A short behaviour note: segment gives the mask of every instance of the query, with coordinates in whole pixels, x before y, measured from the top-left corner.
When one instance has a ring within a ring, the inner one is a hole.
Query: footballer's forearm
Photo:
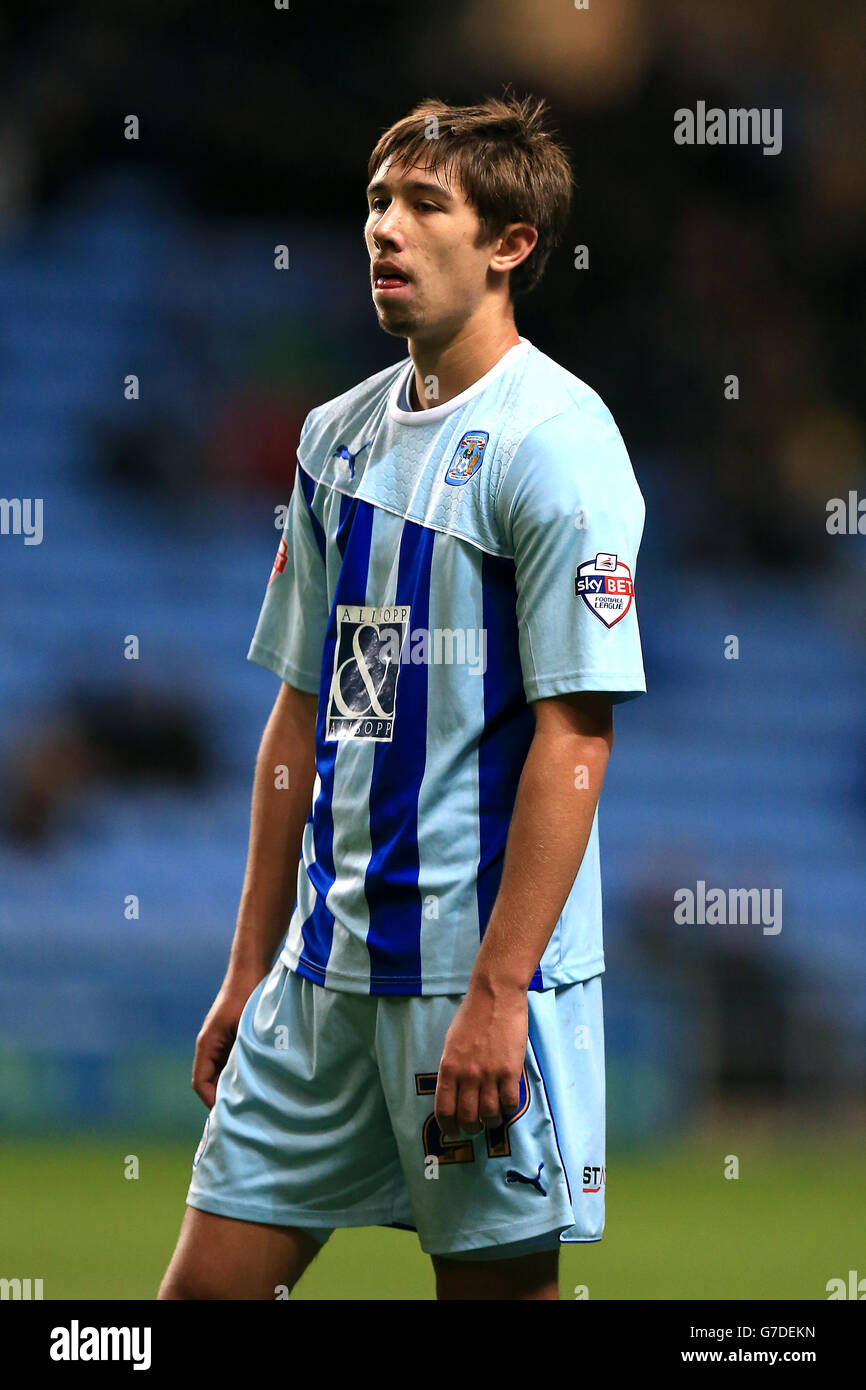
[[[295,894],[303,831],[311,803],[315,774],[315,729],[317,697],[283,684],[262,736],[256,762],[252,800],[248,857],[228,971],[229,977],[263,976],[269,969],[286,928]]]
[[[479,989],[492,993],[527,990],[574,883],[588,843],[613,740],[609,702],[559,700],[539,701],[536,729],[520,778],[508,835],[500,886],[470,979],[469,992]]]

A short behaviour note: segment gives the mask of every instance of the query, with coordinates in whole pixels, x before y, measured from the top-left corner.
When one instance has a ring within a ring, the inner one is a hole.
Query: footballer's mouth
[[[389,261],[377,261],[372,265],[373,287],[374,293],[394,294],[406,290],[410,282],[410,277],[406,272],[394,263]]]

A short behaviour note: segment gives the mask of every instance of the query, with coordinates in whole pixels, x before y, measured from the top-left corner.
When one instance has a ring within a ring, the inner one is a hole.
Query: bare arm
[[[253,787],[248,857],[234,937],[224,982],[197,1038],[192,1080],[193,1088],[209,1108],[214,1102],[217,1081],[234,1040],[241,1012],[253,989],[268,972],[285,930],[294,897],[303,830],[310,807],[315,776],[315,728],[317,697],[283,683],[265,728],[258,751]]]
[[[277,947],[284,933],[295,892],[303,829],[310,807],[315,774],[315,728],[317,697],[283,683],[264,731],[257,756],[253,788],[248,856],[229,968],[229,975],[257,974],[259,980],[270,969]]]
[[[517,1107],[527,1036],[527,990],[577,875],[588,842],[613,739],[611,699],[606,695],[574,694],[535,701],[536,729],[521,775],[508,836],[500,888],[471,974],[468,991],[445,1038],[434,1111],[446,1137],[457,1138],[460,1128],[472,1133]]]

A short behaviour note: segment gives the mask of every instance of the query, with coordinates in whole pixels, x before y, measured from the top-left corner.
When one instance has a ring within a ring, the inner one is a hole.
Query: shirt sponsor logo
[[[595,558],[578,566],[575,575],[575,595],[581,597],[592,613],[610,629],[625,617],[631,606],[634,594],[634,587],[630,570],[614,553],[599,552]]]
[[[396,696],[401,654],[409,629],[410,605],[383,607],[339,605],[336,611],[337,630],[333,673],[328,697],[325,739],[331,741],[353,738],[368,741],[392,741],[396,706]]]
[[[489,432],[482,430],[465,432],[458,444],[445,476],[446,483],[457,486],[466,484],[482,465],[486,448],[489,438]]]

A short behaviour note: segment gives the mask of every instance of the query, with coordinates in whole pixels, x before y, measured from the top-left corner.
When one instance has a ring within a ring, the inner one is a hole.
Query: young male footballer
[[[433,1262],[439,1299],[556,1299],[560,1243],[598,1241],[604,1226],[603,960],[597,805],[613,738],[612,706],[646,690],[632,585],[645,510],[620,433],[599,395],[517,333],[513,300],[536,285],[567,218],[572,180],[567,155],[546,128],[544,102],[507,96],[464,108],[427,100],[383,135],[370,156],[366,234],[374,309],[384,332],[408,340],[408,357],[310,412],[302,429],[287,521],[248,656],[282,679],[261,743],[255,775],[247,869],[227,975],[197,1039],[192,1085],[210,1109],[193,1170],[179,1242],[159,1292],[163,1299],[274,1299],[289,1291],[335,1228],[377,1225],[413,1228]]]

